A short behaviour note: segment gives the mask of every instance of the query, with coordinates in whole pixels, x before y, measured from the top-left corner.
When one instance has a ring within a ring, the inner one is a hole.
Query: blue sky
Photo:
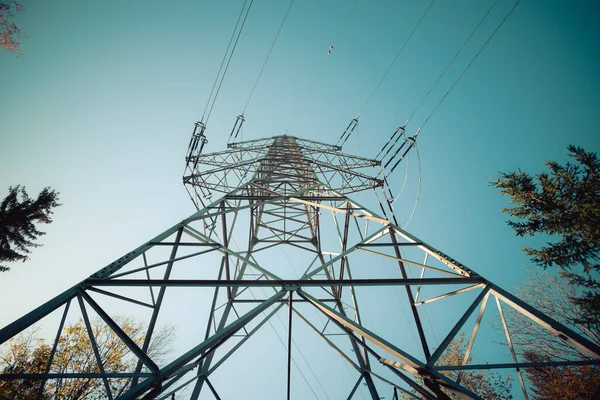
[[[30,260],[0,277],[0,293],[4,303],[0,325],[6,324],[84,278],[194,211],[181,184],[183,161],[193,123],[200,119],[242,1],[32,1],[25,2],[25,11],[15,20],[27,37],[23,40],[21,56],[0,51],[0,190],[21,183],[33,194],[47,185],[59,190],[62,204]],[[488,179],[507,169],[541,172],[544,159],[565,161],[567,144],[576,144],[594,152],[599,150],[597,115],[600,110],[600,5],[593,1],[523,0],[418,136],[423,180],[418,208],[408,230],[494,282],[514,291],[527,275],[525,270],[530,264],[519,248],[526,243],[513,235],[500,211],[508,202],[488,186]],[[425,1],[338,1],[296,0],[246,113],[243,139],[254,139],[284,133],[334,143],[363,105],[429,3]],[[401,126],[490,5],[492,1],[437,0],[361,117],[357,133],[346,144],[344,151],[374,157],[395,128]],[[208,126],[206,152],[223,150],[236,115],[242,111],[289,2],[255,0]],[[515,2],[501,0],[407,127],[408,133],[416,130]],[[414,151],[409,158],[409,181],[396,206],[405,222],[415,201],[418,175]],[[404,165],[393,177],[392,186],[399,189],[405,173]],[[320,66],[324,66],[311,88]]]

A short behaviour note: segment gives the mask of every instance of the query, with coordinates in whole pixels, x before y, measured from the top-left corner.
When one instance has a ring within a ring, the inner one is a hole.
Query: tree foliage
[[[512,387],[512,379],[510,376],[503,378],[500,374],[489,371],[474,371],[464,370],[461,375],[460,384],[485,399],[494,400],[507,400],[512,399],[511,389]],[[436,363],[439,366],[456,366],[463,365],[463,361],[466,353],[466,346],[464,334],[462,332],[459,336],[451,341],[446,350],[440,357]],[[459,371],[452,370],[450,371],[440,371],[455,382],[459,377]],[[461,399],[458,395],[454,394],[442,389],[451,399]],[[472,361],[472,355],[470,354],[467,360],[467,364]],[[403,399],[408,399],[408,397],[403,396]]]
[[[524,247],[525,252],[535,264],[543,268],[557,267],[562,275],[578,288],[579,292],[574,300],[585,310],[580,316],[586,324],[599,326],[600,316],[600,161],[595,153],[585,151],[580,147],[568,146],[569,155],[576,163],[568,162],[563,166],[551,160],[545,163],[550,171],[538,174],[534,177],[522,171],[501,173],[491,184],[502,193],[510,197],[510,202],[516,206],[501,210],[515,219],[508,222],[518,236],[545,234],[555,241],[546,244],[538,249]]]
[[[0,45],[6,50],[19,52],[20,46],[19,38],[21,37],[20,30],[13,21],[16,14],[23,11],[23,7],[20,2],[13,0],[0,1]]]
[[[40,246],[33,241],[45,233],[37,229],[35,223],[41,223],[48,224],[52,222],[51,217],[54,208],[60,205],[58,201],[58,193],[48,187],[44,188],[35,200],[30,199],[24,187],[18,185],[9,189],[9,195],[0,202],[0,263],[6,262],[27,261],[30,248]],[[0,265],[0,272],[7,271],[8,267]]]
[[[49,372],[54,373],[99,373],[100,371],[84,321],[80,318],[78,322],[65,326],[57,345]],[[5,374],[42,374],[46,372],[50,358],[52,346],[46,343],[44,339],[40,339],[35,330],[26,334],[22,334],[10,340],[5,350],[0,355],[0,371]],[[104,369],[108,373],[117,373],[134,372],[138,359],[132,356],[130,350],[107,325],[97,318],[91,324]],[[46,381],[43,390],[42,399],[63,399],[67,400],[88,399],[106,399],[104,384],[101,379],[85,378],[59,378]],[[38,398],[41,380],[0,380],[0,399],[10,399],[33,400]],[[148,353],[157,363],[164,358],[170,350],[170,344],[173,338],[173,327],[166,327],[154,333]],[[141,346],[145,338],[145,326],[129,318],[116,318],[115,320],[126,334],[137,344]],[[110,378],[108,383],[115,398],[126,390],[131,378]]]
[[[600,343],[600,329],[596,326],[590,327],[583,323],[580,315],[582,311],[580,306],[571,300],[575,297],[575,290],[566,278],[543,272],[532,274],[519,291],[519,297],[548,316],[564,324],[568,324],[573,321],[581,321],[570,325],[571,329],[595,343]],[[524,372],[531,385],[533,398],[537,400],[564,399],[590,399],[591,395],[600,383],[600,368],[596,365],[583,365],[581,366],[546,367],[526,368]],[[582,360],[590,358],[558,337],[550,333],[544,328],[511,308],[506,308],[505,313],[507,323],[511,328],[511,338],[517,352],[524,362],[536,362]]]
[[[561,367],[557,366],[529,368],[525,371],[532,386],[533,395],[533,399],[538,400],[572,399],[575,400],[590,400],[597,387],[600,382],[600,372],[596,366],[588,365]],[[524,358],[526,362],[546,362],[552,360],[548,357],[532,351],[524,353]]]

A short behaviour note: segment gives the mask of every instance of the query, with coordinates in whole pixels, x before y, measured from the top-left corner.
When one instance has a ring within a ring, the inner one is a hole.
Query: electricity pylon
[[[340,147],[286,135],[229,144],[227,151],[200,154],[205,141],[201,124],[197,126],[188,152],[184,181],[198,211],[0,331],[0,343],[4,343],[38,321],[45,329],[55,322],[50,357],[41,372],[3,370],[1,381],[29,382],[41,399],[47,383],[75,379],[91,379],[98,383],[94,398],[142,399],[201,398],[372,398],[452,398],[480,399],[485,395],[467,387],[462,378],[471,371],[510,369],[516,373],[525,398],[527,385],[521,370],[533,366],[598,364],[600,347],[391,222],[381,207],[381,215],[348,197],[358,192],[363,196],[383,187],[378,161],[342,153]],[[582,358],[541,363],[521,363],[504,315],[508,308],[573,348]],[[93,368],[75,372],[57,371],[54,360],[66,322],[79,318],[84,321],[94,354]],[[108,326],[129,351],[127,357],[132,366],[128,372],[107,370],[93,330],[93,321]],[[161,320],[183,315],[174,344],[177,350],[168,360],[156,360],[149,350]],[[491,315],[500,321],[498,330],[506,343],[499,348],[510,358],[488,363],[476,361],[475,347],[482,342],[484,354],[494,339],[482,333],[484,316]],[[131,340],[114,316],[126,312],[146,322],[143,342]],[[463,333],[469,338],[460,363],[440,363],[452,342]],[[265,389],[259,396],[255,391],[257,384]],[[486,306],[494,299],[496,308]]]

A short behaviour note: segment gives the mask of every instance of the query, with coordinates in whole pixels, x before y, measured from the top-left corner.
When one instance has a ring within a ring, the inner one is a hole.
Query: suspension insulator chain
[[[340,137],[338,141],[338,143],[340,146],[344,144],[348,139],[355,129],[358,124],[358,117],[353,119],[352,119],[347,127]]]
[[[388,154],[391,149],[397,142],[405,133],[405,126],[401,126],[403,127],[398,127],[390,138],[385,144],[375,158],[376,159],[378,159],[382,152],[388,148],[388,149],[383,156],[382,159]],[[400,135],[397,139],[396,137],[400,132]],[[389,148],[387,147],[391,144]]]
[[[229,137],[228,142],[228,143],[232,143],[232,137],[234,142],[237,138],[244,122],[245,121],[244,114],[242,113],[236,117],[236,120]]]

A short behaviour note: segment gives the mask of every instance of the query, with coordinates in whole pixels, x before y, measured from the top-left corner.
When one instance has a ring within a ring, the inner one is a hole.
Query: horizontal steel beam
[[[89,287],[102,286],[124,286],[129,287],[133,286],[174,287],[280,287],[291,288],[306,287],[337,286],[374,286],[415,285],[439,285],[462,284],[484,283],[485,279],[478,277],[466,277],[464,278],[410,278],[404,279],[400,278],[396,279],[341,279],[301,280],[190,280],[175,279],[171,280],[153,279],[89,279],[84,282],[84,285]]]
[[[95,372],[90,372],[86,373],[59,373],[37,374],[29,374],[25,373],[17,374],[0,374],[0,381],[11,380],[38,380],[61,379],[103,378],[118,378],[147,377],[154,376],[150,373],[129,373],[125,372],[121,373],[103,372],[105,373]]]
[[[263,195],[235,195],[233,196],[226,196],[226,200],[271,200],[288,200],[293,197],[296,198],[309,201],[346,201],[346,197],[332,196],[306,196],[290,195],[286,196],[276,195],[267,196]]]

